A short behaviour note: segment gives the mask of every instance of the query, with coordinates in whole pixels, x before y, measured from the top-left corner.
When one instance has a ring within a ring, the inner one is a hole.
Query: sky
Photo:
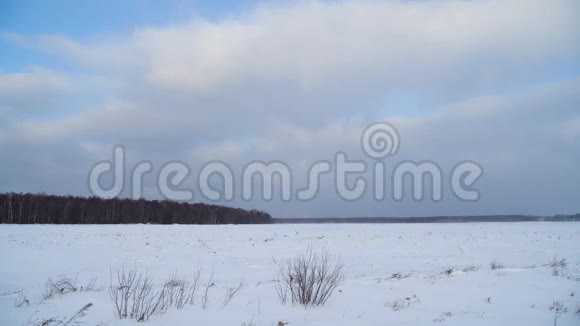
[[[121,145],[127,150],[125,183],[130,184],[130,171],[141,161],[151,161],[154,170],[143,178],[143,196],[150,199],[164,198],[156,183],[158,172],[168,162],[181,161],[191,169],[187,179],[173,188],[193,190],[192,201],[211,202],[197,190],[197,174],[207,162],[222,161],[234,170],[236,190],[232,201],[218,200],[220,204],[264,210],[277,217],[395,216],[580,213],[580,2],[575,0],[389,1],[108,1],[16,1],[0,1],[0,191],[90,195],[89,172],[99,161],[112,161],[114,147]],[[309,201],[282,200],[277,187],[272,200],[241,198],[242,169],[251,161],[281,161],[291,169],[293,189],[305,188],[310,165],[320,160],[334,161],[337,152],[345,153],[350,160],[365,161],[369,167],[363,175],[369,178],[376,159],[365,155],[360,142],[366,125],[383,121],[396,128],[400,142],[397,153],[382,160],[389,176],[401,162],[434,162],[443,173],[443,200],[414,200],[410,194],[400,201],[388,197],[378,201],[369,194],[355,200],[346,200],[337,195],[333,173],[321,175],[318,195]],[[477,201],[462,201],[452,194],[449,182],[454,166],[463,161],[476,162],[484,171],[473,187],[480,195]],[[132,196],[131,187],[125,186],[121,196]],[[220,187],[219,179],[210,179],[213,186]],[[104,185],[113,182],[104,176]]]

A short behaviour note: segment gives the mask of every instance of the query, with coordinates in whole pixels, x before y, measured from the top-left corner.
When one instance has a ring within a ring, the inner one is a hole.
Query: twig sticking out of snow
[[[86,316],[87,312],[93,305],[92,303],[88,303],[80,309],[70,318],[65,322],[61,325],[66,326],[74,324],[79,324],[80,322],[79,320]]]
[[[224,307],[228,305],[228,304],[232,299],[241,289],[244,286],[243,281],[240,281],[240,282],[237,286],[228,288],[227,291],[226,295],[223,302],[222,303],[222,307]]]
[[[207,306],[209,299],[209,288],[210,288],[216,285],[215,284],[213,280],[214,273],[212,271],[212,273],[207,283],[206,283],[204,295],[202,298],[202,308],[206,310]]]

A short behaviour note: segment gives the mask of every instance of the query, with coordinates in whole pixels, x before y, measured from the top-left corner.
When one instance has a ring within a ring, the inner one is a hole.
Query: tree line
[[[133,224],[137,223],[166,224],[256,224],[270,223],[271,218],[269,214],[261,211],[236,208],[198,203],[193,204],[166,200],[154,200],[117,198],[107,199],[95,197],[61,196],[41,194],[21,193],[0,193],[0,223],[5,224]]]

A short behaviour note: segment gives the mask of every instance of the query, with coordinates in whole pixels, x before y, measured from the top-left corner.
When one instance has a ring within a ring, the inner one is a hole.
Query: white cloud
[[[378,75],[380,80],[408,87],[437,85],[442,80],[463,80],[469,76],[472,82],[496,81],[510,75],[514,71],[502,71],[507,67],[523,74],[528,66],[560,56],[569,59],[580,49],[579,22],[577,13],[580,9],[578,2],[571,0],[542,1],[538,0],[514,0],[508,1],[488,0],[484,1],[451,1],[389,2],[369,1],[343,2],[301,2],[297,4],[260,7],[240,17],[214,21],[195,19],[191,22],[163,27],[138,28],[130,35],[106,39],[76,41],[63,36],[42,36],[34,39],[34,45],[53,53],[65,55],[82,63],[99,67],[140,67],[144,79],[156,85],[193,91],[218,90],[229,83],[252,81],[292,81],[307,89],[317,89],[333,82],[335,78],[358,77],[363,74]],[[21,36],[4,36],[28,45],[33,42]]]
[[[0,71],[0,114],[3,111],[8,111],[17,115],[21,115],[30,111],[37,114],[42,114],[47,112],[41,108],[51,106],[60,98],[73,91],[74,87],[69,77],[60,73],[38,67],[32,67],[28,72],[4,73]]]

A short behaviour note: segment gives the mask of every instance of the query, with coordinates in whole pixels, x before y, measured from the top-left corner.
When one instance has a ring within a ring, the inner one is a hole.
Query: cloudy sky
[[[461,202],[445,184],[442,201],[376,200],[370,195],[355,201],[344,201],[335,193],[332,175],[322,175],[319,196],[308,202],[275,199],[243,201],[238,190],[231,205],[266,210],[274,216],[399,216],[481,214],[548,214],[580,212],[580,2],[576,0],[390,1],[251,1],[59,1],[5,0],[0,3],[0,191],[89,195],[88,172],[97,161],[111,160],[114,146],[121,145],[126,149],[128,170],[142,160],[152,161],[155,172],[166,162],[179,160],[191,167],[191,175],[179,188],[194,190],[194,201],[206,201],[196,187],[196,174],[204,163],[217,159],[228,163],[236,173],[236,184],[244,165],[254,160],[283,161],[292,168],[294,189],[304,188],[309,165],[319,160],[333,160],[336,152],[345,152],[349,159],[375,162],[360,149],[361,134],[366,124],[385,120],[397,128],[400,138],[399,152],[384,161],[388,171],[402,161],[435,161],[442,169],[446,183],[454,164],[468,159],[482,165],[484,173],[475,186],[482,196],[478,202]],[[145,197],[160,198],[153,172],[145,177]]]

